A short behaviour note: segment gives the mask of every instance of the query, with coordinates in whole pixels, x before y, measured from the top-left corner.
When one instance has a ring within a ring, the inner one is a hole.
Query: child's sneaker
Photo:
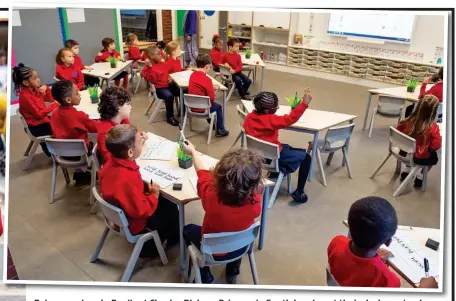
[[[423,180],[421,179],[415,178],[414,185],[414,187],[419,188],[421,188],[423,183]]]
[[[296,202],[299,203],[306,203],[308,201],[308,197],[305,192],[300,192],[297,190],[295,190],[291,195],[292,199]]]
[[[406,172],[402,172],[400,176],[401,180],[401,181],[405,180],[405,178],[410,174]]]
[[[212,284],[214,282],[214,278],[210,271],[210,270],[206,272],[200,270],[201,274],[201,280],[203,284]]]
[[[216,137],[224,137],[229,135],[229,131],[225,129],[219,129],[218,131],[217,129]]]

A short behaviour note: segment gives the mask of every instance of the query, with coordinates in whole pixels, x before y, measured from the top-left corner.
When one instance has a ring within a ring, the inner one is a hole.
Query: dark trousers
[[[199,249],[201,248],[202,232],[201,226],[192,224],[189,224],[184,227],[183,235],[185,241],[188,247],[191,243],[192,244]],[[240,274],[240,266],[243,258],[237,260],[226,264],[226,274],[232,276]],[[226,254],[221,256],[214,256],[215,261],[223,261],[227,260],[232,259],[239,256],[245,252],[248,246],[240,249]],[[211,272],[209,267],[204,267],[199,269],[203,278]]]
[[[220,130],[224,129],[224,124],[222,106],[217,103],[213,102],[210,111],[211,113],[216,112],[217,118],[217,129]]]
[[[174,117],[174,97],[179,97],[180,95],[180,91],[177,85],[171,84],[166,88],[157,88],[156,90],[157,96],[165,101],[166,113],[167,120],[168,119]],[[186,93],[187,89],[186,89],[182,92]]]
[[[235,83],[237,89],[241,97],[245,96],[246,92],[248,91],[249,87],[251,84],[251,80],[246,75],[241,72],[233,74],[232,75],[232,79]]]
[[[299,168],[298,177],[298,183],[297,190],[302,193],[306,184],[310,169],[311,161],[311,156],[303,149],[291,147],[290,145],[286,144],[282,144],[282,150],[280,153],[279,163],[279,167],[282,172],[286,174],[293,173]]]
[[[84,76],[84,82],[86,87],[94,87],[95,85],[99,86],[100,84],[100,79],[96,77],[85,75]]]
[[[40,136],[53,135],[52,130],[50,125],[51,124],[46,122],[36,126],[27,125],[32,135],[36,137]],[[51,154],[50,154],[46,145],[43,141],[40,145],[44,153],[49,157],[51,157]]]

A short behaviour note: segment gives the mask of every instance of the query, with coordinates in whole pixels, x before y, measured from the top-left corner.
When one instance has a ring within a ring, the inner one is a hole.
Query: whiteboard
[[[413,31],[415,20],[415,15],[411,14],[389,14],[385,12],[371,13],[363,13],[346,12],[342,13],[331,13],[330,15],[327,33],[332,35],[351,36],[365,38],[371,38],[397,42],[410,43]]]

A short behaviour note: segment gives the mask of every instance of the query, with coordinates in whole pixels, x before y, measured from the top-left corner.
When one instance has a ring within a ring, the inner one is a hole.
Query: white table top
[[[105,62],[95,63],[90,66],[94,69],[92,70],[82,70],[82,73],[88,75],[101,78],[104,79],[108,79],[108,80],[112,78],[123,70],[130,66],[133,61],[129,60],[124,62],[122,61],[118,61],[117,64],[116,68],[111,68],[110,64],[109,62]]]
[[[403,98],[409,101],[414,102],[418,102],[419,100],[418,96],[419,98],[421,84],[417,86],[414,92],[407,92],[407,87],[405,86],[386,88],[376,89],[372,89],[368,90],[369,93],[374,94],[378,94],[396,97]],[[428,90],[434,85],[427,85],[426,90]]]
[[[260,57],[259,54],[255,53],[251,54],[251,55],[250,59],[246,59],[244,53],[240,53],[243,65],[257,66],[261,67],[265,67],[265,65],[263,61]]]
[[[88,114],[91,119],[100,119],[100,116],[98,112],[98,103],[94,104],[91,101],[89,94],[87,90],[83,90],[85,91],[80,91],[81,100],[79,105],[73,107],[79,111],[86,112],[84,113]],[[99,87],[99,95],[100,95],[102,91]]]
[[[179,87],[184,88],[188,87],[189,83],[190,75],[191,75],[193,71],[191,70],[185,70],[185,71],[173,73],[169,75],[172,79]],[[214,88],[218,90],[226,91],[229,89],[223,85],[212,77],[210,75],[206,74],[212,81]]]
[[[313,131],[321,131],[342,123],[354,120],[358,116],[326,111],[310,109],[307,109],[301,117],[299,121],[291,126],[291,128]],[[282,115],[289,114],[291,110],[291,106],[280,105],[279,109],[277,110],[276,115]],[[252,112],[254,108],[252,101],[242,100],[242,102],[246,109],[248,113]]]

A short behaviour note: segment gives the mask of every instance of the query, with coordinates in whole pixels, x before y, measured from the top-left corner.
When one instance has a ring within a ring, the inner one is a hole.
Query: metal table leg
[[[263,91],[264,74],[264,71],[265,67],[262,67],[261,83],[260,86],[260,92]]]
[[[223,92],[223,117],[225,127],[226,125],[226,117],[225,119],[226,113],[226,108],[227,96],[227,92],[225,89]]]
[[[179,245],[180,249],[180,264],[181,270],[185,270],[186,268],[186,244],[183,235],[183,231],[185,224],[185,206],[182,202],[178,204],[179,212],[179,231],[180,241]]]
[[[316,155],[318,140],[318,131],[316,132],[314,132],[314,136],[312,152],[311,162],[309,174],[308,179],[309,182],[311,182],[313,177],[313,168],[315,164],[314,164],[316,159]]]
[[[179,101],[180,103],[180,123],[181,127],[183,126],[184,110],[184,106],[183,92],[183,88],[181,87],[179,87],[180,91]]]
[[[261,217],[260,234],[258,248],[260,250],[264,249],[263,248],[264,241],[266,222],[266,218],[268,207],[269,196],[270,186],[266,187],[263,195],[262,212]]]
[[[369,113],[369,111],[371,103],[372,94],[373,93],[369,92],[368,101],[367,100],[367,105],[366,109],[363,123],[363,127],[362,130],[365,130],[366,129],[366,125]]]

